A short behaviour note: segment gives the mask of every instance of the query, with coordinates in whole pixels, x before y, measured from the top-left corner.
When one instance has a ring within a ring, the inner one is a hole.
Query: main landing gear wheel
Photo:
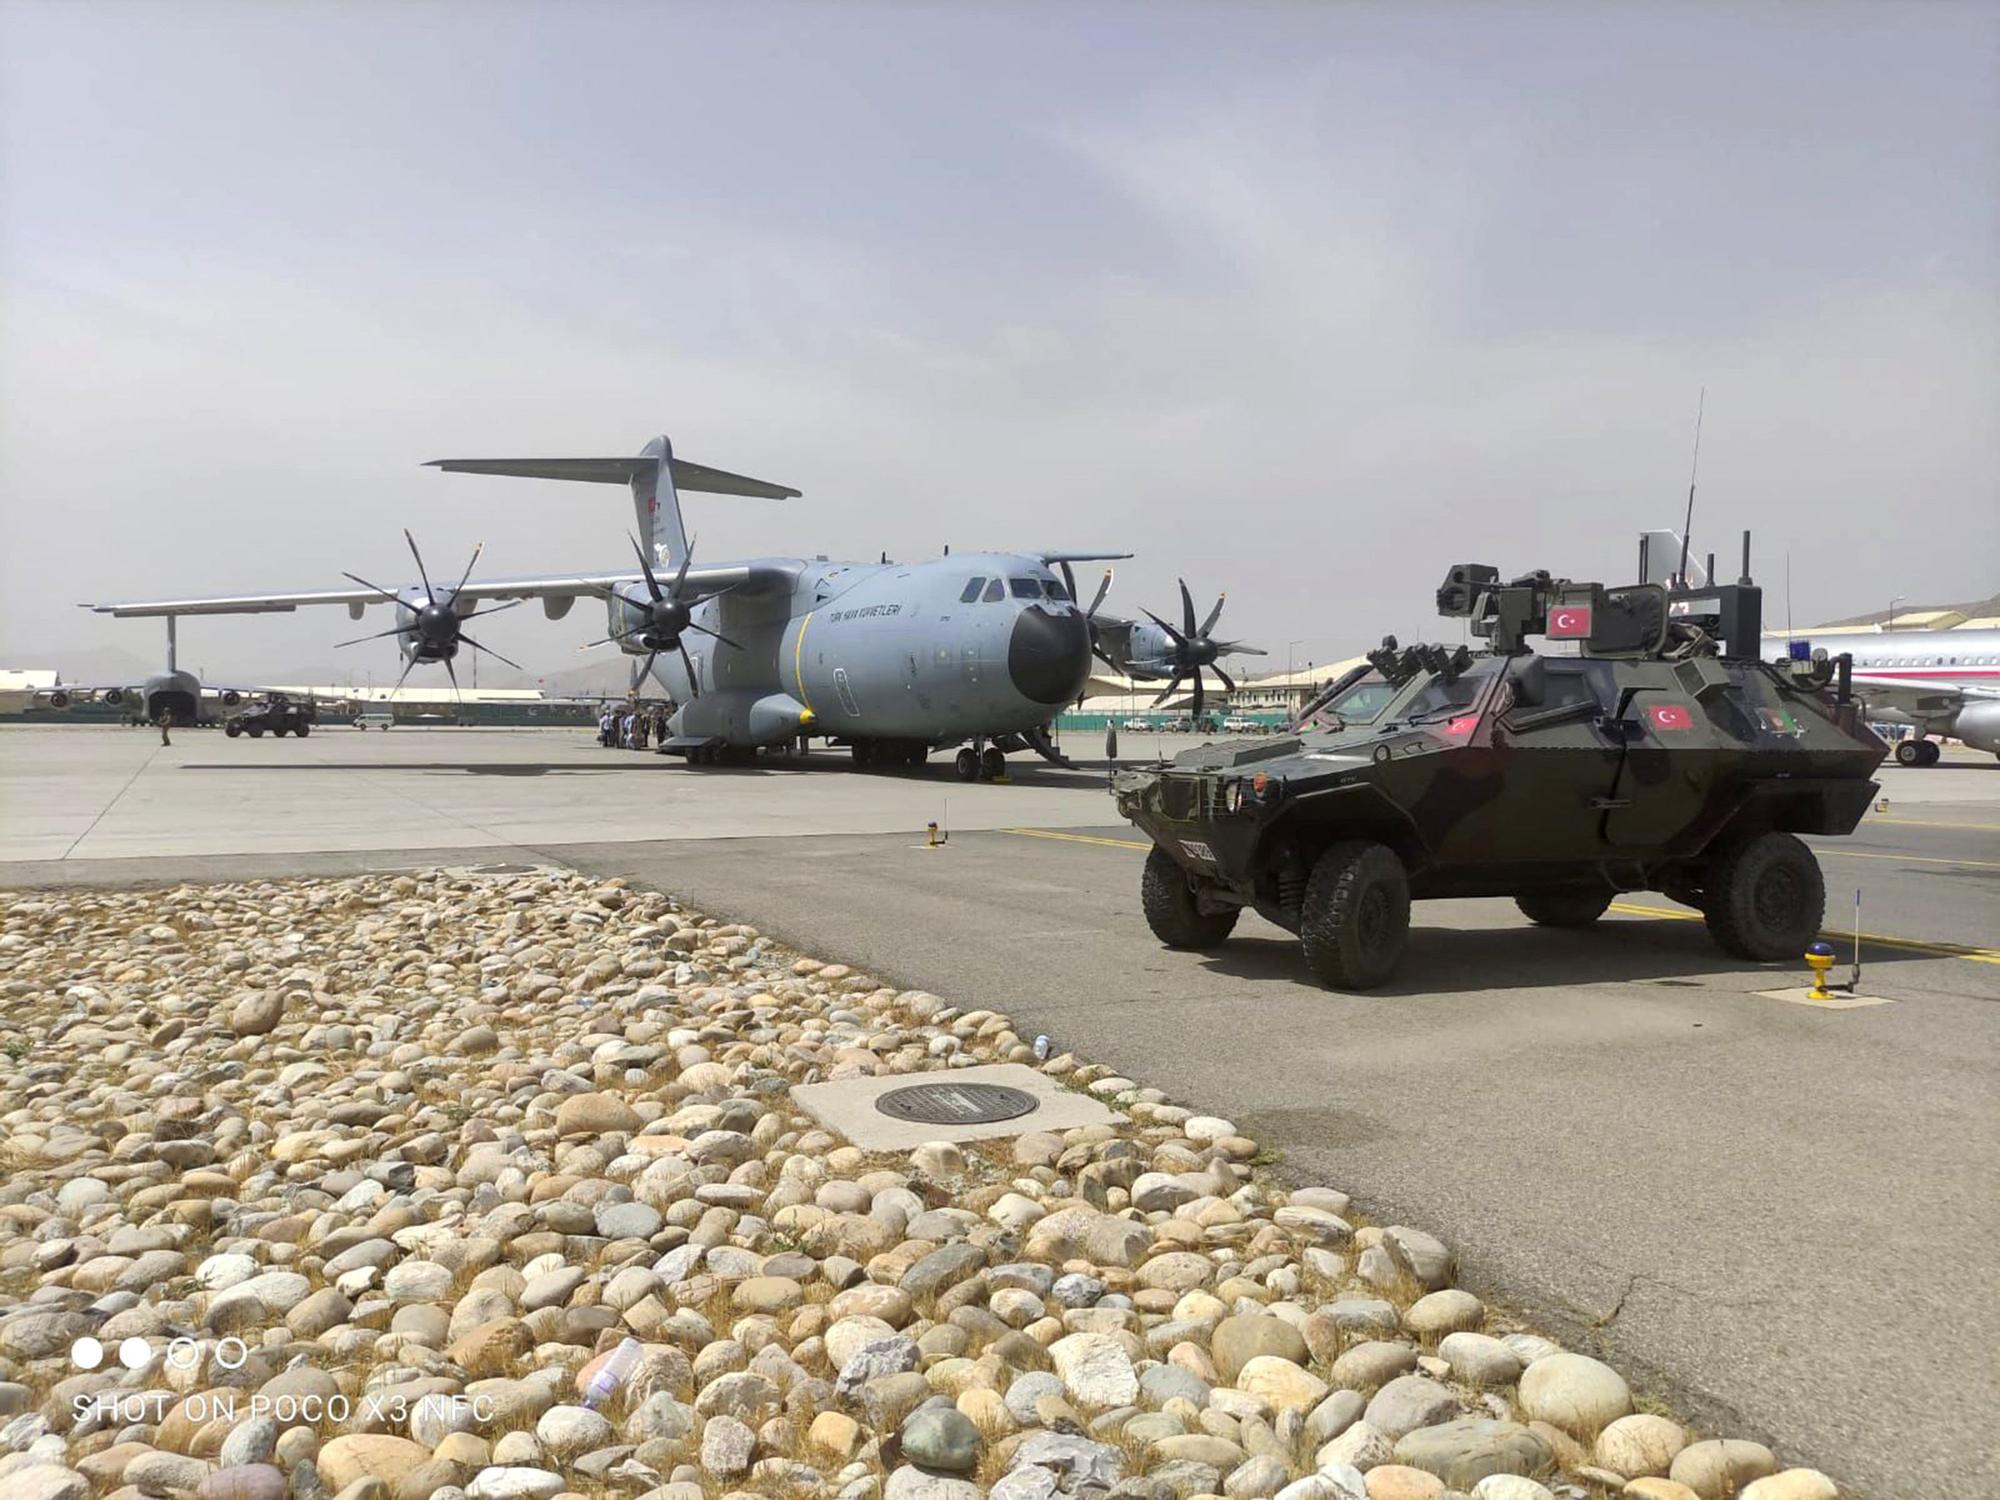
[[[984,779],[997,780],[1006,775],[1007,765],[1005,755],[997,747],[987,747],[980,757],[980,773]]]
[[[1922,764],[1926,766],[1934,766],[1940,761],[1943,747],[1941,743],[1927,740],[1922,743],[1924,747]]]
[[[1228,938],[1237,923],[1241,911],[1232,908],[1219,912],[1202,912],[1190,877],[1166,852],[1155,845],[1145,861],[1141,883],[1142,908],[1149,927],[1160,941],[1169,948],[1204,951],[1218,946]]]
[[[1368,841],[1344,841],[1330,846],[1317,860],[1306,888],[1301,913],[1300,936],[1305,960],[1322,982],[1333,988],[1355,990],[1373,988],[1390,978],[1400,963],[1408,938],[1410,896],[1407,875],[1399,857],[1385,845]]]
[[[1610,892],[1585,891],[1543,891],[1519,894],[1515,899],[1518,909],[1535,924],[1559,927],[1583,927],[1595,923],[1607,909],[1612,898]]]
[[[1902,767],[1915,767],[1925,763],[1924,751],[1928,742],[1917,739],[1905,738],[1897,743],[1894,752],[1895,761]]]
[[[980,775],[980,756],[968,747],[959,750],[954,761],[955,770],[959,779],[969,782],[978,780]]]
[[[1793,835],[1772,832],[1747,839],[1725,850],[1712,866],[1704,888],[1704,915],[1709,931],[1720,948],[1736,957],[1757,961],[1796,959],[1818,934],[1824,917],[1825,893],[1822,872],[1810,848]]]

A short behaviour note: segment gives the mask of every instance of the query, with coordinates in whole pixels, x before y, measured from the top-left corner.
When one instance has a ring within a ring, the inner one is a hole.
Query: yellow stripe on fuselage
[[[795,659],[794,664],[795,680],[799,701],[804,704],[808,711],[816,713],[813,709],[803,684],[802,663],[803,644],[806,631],[814,612],[810,611],[801,618],[795,642]]]

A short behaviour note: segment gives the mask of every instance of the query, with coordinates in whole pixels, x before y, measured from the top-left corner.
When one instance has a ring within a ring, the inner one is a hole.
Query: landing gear
[[[1000,780],[1006,773],[1007,765],[1004,753],[996,747],[989,746],[983,752],[980,758],[980,768],[982,776],[988,780]]]
[[[1746,839],[1725,849],[1712,864],[1703,888],[1703,911],[1710,934],[1724,951],[1740,958],[1763,962],[1797,958],[1818,934],[1824,915],[1825,893],[1822,872],[1810,848],[1792,834],[1771,832]]]
[[[960,780],[970,782],[978,780],[980,775],[980,757],[973,749],[967,747],[959,750],[954,761],[955,771]]]
[[[1906,767],[1920,767],[1936,765],[1941,758],[1942,748],[1938,743],[1921,737],[1910,737],[1897,742],[1894,753],[1897,764]]]

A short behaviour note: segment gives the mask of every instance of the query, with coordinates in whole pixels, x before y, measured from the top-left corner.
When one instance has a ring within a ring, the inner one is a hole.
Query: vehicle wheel
[[[1905,767],[1914,767],[1926,763],[1926,751],[1927,741],[1911,738],[1906,738],[1897,742],[1894,753],[1895,759],[1898,764]]]
[[[1934,766],[1940,762],[1942,754],[1942,745],[1938,742],[1926,740],[1922,742],[1923,752],[1920,764],[1927,766]]]
[[[1517,906],[1523,914],[1536,924],[1558,927],[1583,927],[1596,922],[1608,907],[1612,898],[1611,893],[1587,890],[1579,891],[1554,890],[1523,893],[1515,898]]]
[[[1145,861],[1141,883],[1142,908],[1151,931],[1166,946],[1177,949],[1204,950],[1215,948],[1228,938],[1241,914],[1236,908],[1214,914],[1201,911],[1188,874],[1162,849],[1155,845]]]
[[[262,737],[264,731],[261,727],[253,726],[248,729],[248,733],[253,739]]]
[[[1370,989],[1388,979],[1398,966],[1407,943],[1409,919],[1409,882],[1400,858],[1385,845],[1367,841],[1344,841],[1330,846],[1317,860],[1305,891],[1301,914],[1300,937],[1306,961],[1322,982],[1335,989]]]
[[[295,731],[298,737],[303,738],[309,734],[311,725],[303,722],[296,726]]]
[[[980,769],[981,775],[987,780],[997,780],[1006,775],[1007,763],[1005,755],[997,748],[989,747],[982,753]]]
[[[237,722],[232,720],[225,724],[225,735],[231,738],[240,737],[243,732],[242,726]]]
[[[970,747],[960,749],[954,762],[956,772],[960,780],[971,782],[978,780],[980,772],[980,758]]]
[[[1712,866],[1704,887],[1704,914],[1711,936],[1724,951],[1741,958],[1763,961],[1797,958],[1818,934],[1824,917],[1825,892],[1822,873],[1812,850],[1793,835],[1773,832],[1749,838],[1726,849]]]

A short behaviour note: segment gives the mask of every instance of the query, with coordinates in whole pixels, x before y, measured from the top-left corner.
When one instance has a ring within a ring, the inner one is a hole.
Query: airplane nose
[[[1020,611],[1013,628],[1008,651],[1008,672],[1015,689],[1032,702],[1053,705],[1071,701],[1087,679],[1091,652],[1089,627],[1082,615],[1072,608],[1054,612],[1037,605]]]

